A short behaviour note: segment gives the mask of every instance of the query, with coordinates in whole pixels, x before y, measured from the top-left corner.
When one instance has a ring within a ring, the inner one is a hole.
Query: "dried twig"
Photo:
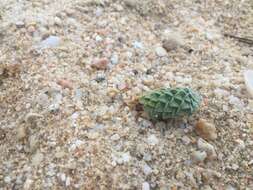
[[[253,45],[253,39],[246,38],[240,37],[225,33],[224,36],[236,39],[240,42],[246,43],[250,45]]]

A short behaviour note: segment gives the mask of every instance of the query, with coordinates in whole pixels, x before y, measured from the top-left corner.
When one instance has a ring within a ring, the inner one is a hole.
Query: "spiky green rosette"
[[[162,88],[164,89],[159,89],[151,92],[143,96],[139,99],[140,104],[142,104],[144,109],[144,110],[152,120],[159,120],[174,119],[179,118],[183,116],[189,116],[194,112],[196,111],[200,104],[201,100],[201,96],[189,88]]]

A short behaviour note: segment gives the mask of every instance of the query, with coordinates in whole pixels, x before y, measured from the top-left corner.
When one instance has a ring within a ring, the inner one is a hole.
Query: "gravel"
[[[209,1],[148,0],[144,1],[130,0],[85,0],[50,0],[33,1],[1,0],[0,9],[0,111],[0,189],[174,189],[253,189],[252,177],[253,115],[250,76],[245,77],[244,72],[253,70],[252,57],[252,47],[222,34],[229,33],[243,37],[253,30],[251,0]],[[169,121],[153,122],[140,112],[135,110],[135,100],[147,91],[163,87],[186,87],[192,87],[203,96],[202,106],[193,116],[184,118],[173,124]],[[206,121],[200,125],[199,132],[196,128],[197,121]]]

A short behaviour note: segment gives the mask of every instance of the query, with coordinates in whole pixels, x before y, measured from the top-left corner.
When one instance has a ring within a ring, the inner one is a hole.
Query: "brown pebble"
[[[107,69],[109,62],[107,58],[103,58],[95,60],[94,60],[92,64],[91,63],[91,67],[99,70],[103,70]]]
[[[73,86],[71,82],[65,79],[59,79],[57,82],[57,84],[63,87],[64,88],[74,89],[73,88]]]
[[[215,140],[217,137],[216,129],[214,125],[203,119],[200,119],[197,123],[195,127],[195,130],[198,135],[207,140]]]
[[[27,138],[28,134],[28,133],[27,129],[23,126],[17,128],[17,133],[16,131],[17,135],[16,133],[17,137],[18,140],[22,140],[26,138]]]

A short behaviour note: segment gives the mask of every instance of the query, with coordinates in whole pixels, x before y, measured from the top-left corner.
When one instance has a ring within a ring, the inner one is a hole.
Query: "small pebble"
[[[95,38],[96,41],[99,42],[103,41],[103,38],[101,36],[97,35]]]
[[[17,21],[15,24],[17,28],[21,28],[25,27],[25,23],[22,21]]]
[[[216,129],[214,125],[211,123],[210,123],[203,119],[200,119],[197,123],[195,127],[195,130],[198,135],[207,140],[215,140],[217,137]]]
[[[91,63],[91,67],[99,70],[104,70],[108,68],[108,66],[109,62],[107,58],[100,58],[102,59],[98,59],[94,60],[92,64]]]
[[[138,0],[124,0],[125,5],[131,8],[137,7],[135,6],[138,4]]]
[[[49,36],[49,37],[42,41],[39,45],[39,47],[43,49],[46,48],[52,48],[57,47],[60,43],[60,38],[57,36]]]
[[[115,134],[111,136],[111,140],[116,141],[120,139],[120,136],[117,134]]]
[[[43,161],[44,157],[44,155],[42,153],[38,152],[32,157],[32,161],[31,161],[33,166],[37,166]]]
[[[226,190],[237,190],[237,188],[236,188],[231,185],[227,185],[225,189]]]
[[[115,65],[118,64],[119,59],[118,54],[116,54],[114,53],[111,58],[111,63]]]
[[[152,127],[153,124],[151,124],[153,123],[148,120],[143,119],[139,119],[140,126],[139,124],[139,126],[143,128],[148,128]]]
[[[182,142],[186,145],[189,145],[191,143],[191,139],[187,136],[183,136],[182,138]]]
[[[65,79],[59,79],[57,82],[57,84],[63,87],[63,88],[67,88],[71,90],[72,88],[73,90],[73,85],[69,80]]]
[[[68,8],[68,9],[65,10],[65,11],[68,16],[72,16],[75,12],[75,10],[73,9]]]
[[[55,113],[59,111],[60,107],[61,106],[57,103],[54,103],[48,106],[48,111],[51,113]]]
[[[192,161],[196,163],[201,162],[202,162],[206,159],[207,155],[207,153],[203,151],[194,151],[191,155]]]
[[[59,17],[55,17],[54,20],[55,25],[60,26],[62,25],[62,21]]]
[[[244,77],[246,88],[249,94],[249,96],[250,94],[252,98],[253,96],[253,70],[246,70],[244,73]]]
[[[151,154],[147,153],[144,153],[143,158],[145,161],[151,161],[152,159],[152,158]],[[253,162],[252,161],[252,163],[253,163]]]
[[[238,165],[234,163],[231,165],[231,169],[234,169],[232,170],[237,171],[239,169],[239,165]]]
[[[9,176],[7,176],[4,178],[4,182],[8,184],[11,183],[11,177]]]
[[[147,143],[152,146],[153,146],[159,143],[159,139],[154,135],[150,135],[147,140]]]
[[[208,157],[208,158],[212,159],[217,157],[217,156],[214,146],[204,140],[200,138],[199,140],[198,138],[197,145],[200,150],[201,150],[206,152]]]
[[[166,30],[163,35],[164,40],[163,40],[162,44],[163,42],[163,48],[167,50],[167,51],[171,51],[174,50],[183,45],[183,38],[177,33],[167,30]]]
[[[239,98],[232,95],[228,97],[229,104],[230,104],[234,106],[239,109],[243,109],[245,107],[244,104]]]
[[[162,57],[164,57],[168,55],[166,50],[162,47],[156,47],[155,51],[156,51],[157,56]]]
[[[59,177],[59,179],[63,182],[65,182],[66,178],[66,174],[64,173],[59,173],[58,172],[57,177]]]
[[[47,94],[43,93],[42,93],[38,95],[36,99],[36,101],[39,105],[43,107],[47,107],[48,106],[50,102],[49,97]]]
[[[133,43],[133,47],[136,49],[143,49],[144,47],[142,43],[137,41],[134,41]]]
[[[122,154],[122,158],[123,162],[129,162],[131,158],[130,154],[131,153],[127,152]]]
[[[239,150],[244,150],[246,147],[244,141],[240,139],[236,139],[235,141],[238,145],[237,146]]]
[[[103,13],[103,9],[99,7],[95,10],[95,13],[96,17],[100,17]]]
[[[66,187],[70,186],[71,182],[71,178],[70,177],[66,177],[66,179],[65,183]]]
[[[131,160],[131,156],[129,152],[118,152],[112,155],[112,157],[113,161],[119,164],[121,164],[129,162]]]
[[[150,186],[148,182],[144,182],[143,184],[142,182],[142,190],[150,190]]]
[[[152,173],[152,169],[149,165],[145,164],[144,164],[142,168],[143,169],[143,173],[146,175],[150,175]]]
[[[23,185],[24,190],[30,190],[33,183],[33,180],[29,178],[28,177],[24,183],[24,187]]]
[[[27,129],[23,126],[19,127],[17,129],[16,135],[17,133],[17,138],[18,140],[22,140],[26,138],[27,138],[28,134],[28,133]]]

